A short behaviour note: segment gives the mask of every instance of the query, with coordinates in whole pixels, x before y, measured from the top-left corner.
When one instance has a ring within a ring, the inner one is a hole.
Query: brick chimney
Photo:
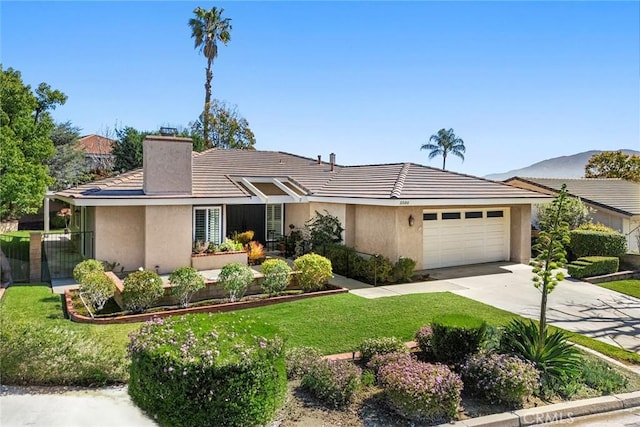
[[[143,140],[143,192],[148,195],[179,194],[191,195],[192,190],[192,142],[190,138],[184,138],[169,136],[150,135]]]

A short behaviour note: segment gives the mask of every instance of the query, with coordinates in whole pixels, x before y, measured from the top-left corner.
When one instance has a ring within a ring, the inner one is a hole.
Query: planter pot
[[[220,269],[230,263],[239,263],[247,265],[248,261],[247,253],[243,251],[239,252],[225,252],[203,255],[194,255],[191,259],[191,266],[197,270],[207,270]]]

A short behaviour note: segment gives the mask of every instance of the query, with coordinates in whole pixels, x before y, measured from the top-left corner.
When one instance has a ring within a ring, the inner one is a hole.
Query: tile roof
[[[78,141],[78,145],[84,150],[86,154],[91,155],[108,155],[112,153],[113,145],[115,142],[114,140],[98,135],[92,134],[81,137]]]
[[[508,183],[515,180],[518,180],[550,190],[559,191],[563,183],[566,183],[568,193],[581,198],[586,202],[616,211],[629,216],[640,215],[640,183],[614,178],[607,179],[603,178],[584,178],[574,179],[519,177],[515,177],[504,181]]]
[[[544,194],[517,188],[503,183],[428,167],[412,163],[404,163],[357,166],[345,166],[335,165],[333,173],[329,164],[325,162],[318,164],[316,160],[282,152],[247,150],[224,150],[213,149],[200,153],[194,153],[192,165],[192,198],[246,198],[253,195],[249,190],[238,182],[240,178],[255,179],[262,177],[277,178],[294,183],[309,196],[333,198],[390,199],[462,199],[549,198]],[[142,168],[110,178],[87,184],[57,193],[63,196],[74,197],[92,197],[96,198],[121,196],[160,197],[156,196],[146,196],[142,193],[143,179]]]

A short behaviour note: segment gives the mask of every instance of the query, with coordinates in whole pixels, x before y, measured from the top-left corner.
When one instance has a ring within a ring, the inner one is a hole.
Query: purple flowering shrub
[[[358,349],[361,355],[361,359],[364,364],[368,363],[372,357],[379,354],[383,354],[400,352],[404,352],[408,353],[408,349],[403,341],[395,337],[378,337],[374,338],[369,338],[364,340],[360,345]]]
[[[200,314],[167,319],[155,319],[146,323],[137,331],[131,334],[128,351],[131,361],[130,369],[129,392],[134,402],[162,425],[217,425],[232,426],[261,425],[270,421],[284,401],[287,384],[285,367],[283,342],[272,327],[232,314]]]
[[[391,363],[402,361],[403,362],[412,360],[412,356],[407,352],[395,352],[391,353],[379,354],[373,356],[370,361],[365,366],[370,369],[374,374],[377,379],[379,370],[383,367]]]
[[[337,408],[346,406],[353,401],[360,386],[362,370],[360,368],[349,361],[341,360],[331,360],[321,359],[311,367],[307,373],[303,376],[301,384],[315,395],[319,399],[328,406]]]
[[[423,363],[410,358],[390,363],[380,368],[378,377],[379,383],[384,390],[387,402],[397,413],[406,418],[417,421],[428,421],[451,420],[456,416],[461,400],[461,392],[463,384],[459,376],[452,372],[446,365]]]
[[[303,377],[309,370],[313,366],[321,360],[321,353],[316,348],[303,346],[304,347],[296,347],[288,349],[287,348],[285,357],[287,376],[290,379],[298,379]]]
[[[419,349],[420,349],[422,359],[429,359],[429,360],[433,358],[433,350],[431,341],[433,334],[433,328],[429,325],[425,325],[418,330],[415,334],[414,337]]]
[[[539,382],[539,373],[531,362],[525,361],[517,357],[495,353],[481,352],[468,358],[462,367],[462,373],[466,391],[488,400],[492,403],[501,403],[511,405],[522,405],[533,393],[537,389]]]

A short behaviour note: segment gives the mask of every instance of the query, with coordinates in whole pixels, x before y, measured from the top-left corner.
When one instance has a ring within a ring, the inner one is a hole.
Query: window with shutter
[[[215,244],[220,244],[222,234],[221,207],[199,207],[194,209],[194,216],[193,239],[195,240],[208,241]]]
[[[282,213],[283,209],[283,204],[267,204],[266,207],[266,212],[267,240],[272,240],[283,234],[283,217]]]

